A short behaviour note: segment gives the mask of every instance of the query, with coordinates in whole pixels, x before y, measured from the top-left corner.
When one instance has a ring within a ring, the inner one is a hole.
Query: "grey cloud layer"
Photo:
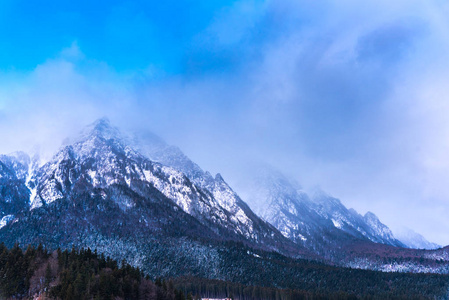
[[[223,173],[228,180],[243,189],[237,180],[245,170],[243,163],[249,159],[267,161],[299,179],[305,185],[319,184],[325,190],[342,199],[344,203],[363,212],[371,210],[392,227],[408,226],[421,233],[430,240],[442,244],[449,244],[449,191],[446,182],[449,171],[448,70],[449,36],[447,16],[448,5],[440,1],[283,1],[240,1],[217,17],[207,30],[198,34],[191,49],[186,50],[184,74],[159,76],[164,70],[150,70],[146,73],[126,74],[116,73],[106,63],[89,60],[75,44],[37,67],[33,72],[25,74],[2,73],[0,80],[0,152],[8,152],[42,142],[49,151],[57,148],[64,137],[96,118],[106,115],[119,126],[148,128],[160,134],[170,142],[179,145],[185,152],[206,169]]]

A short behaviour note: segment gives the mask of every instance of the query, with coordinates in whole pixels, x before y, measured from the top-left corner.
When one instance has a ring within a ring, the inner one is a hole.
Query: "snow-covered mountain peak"
[[[66,139],[60,151],[59,150],[52,160],[62,160],[73,155],[80,158],[95,157],[100,157],[110,152],[116,153],[117,152],[130,152],[137,153],[133,148],[129,146],[130,142],[130,138],[126,134],[122,133],[119,129],[113,126],[107,118],[101,118],[83,128],[77,136]]]
[[[441,248],[441,246],[435,243],[433,243],[429,241],[424,237],[420,234],[409,228],[403,227],[395,230],[394,233],[395,237],[399,240],[405,245],[410,248],[417,249],[427,249],[429,250]]]
[[[29,221],[21,216],[37,216],[37,224],[46,224],[46,217],[54,213],[52,228],[56,228],[60,219],[68,220],[60,236],[65,238],[67,232],[76,234],[80,224],[89,228],[103,228],[104,224],[113,224],[104,232],[122,232],[124,237],[133,236],[137,226],[153,231],[160,237],[174,226],[180,225],[182,229],[192,229],[203,237],[242,241],[246,244],[296,255],[298,250],[316,254],[326,259],[340,260],[339,251],[347,251],[353,242],[362,244],[382,243],[394,246],[403,246],[379,220],[373,213],[369,212],[362,216],[352,209],[347,209],[339,200],[318,189],[311,193],[302,189],[293,179],[272,168],[267,167],[253,170],[258,176],[252,190],[244,200],[250,202],[258,217],[218,173],[214,176],[203,170],[177,147],[169,145],[155,135],[148,132],[133,136],[124,135],[104,117],[87,126],[79,137],[63,146],[55,155],[42,166],[37,158],[31,158],[22,152],[0,157],[0,229]],[[183,230],[176,229],[174,236],[183,236]],[[147,235],[142,235],[142,239],[147,245]],[[84,217],[90,213],[89,221]]]
[[[89,128],[93,128],[91,129],[97,131],[102,132],[107,132],[113,130],[117,130],[111,124],[110,120],[107,117],[103,117],[103,118],[98,119],[86,127]]]
[[[396,239],[393,234],[391,230],[379,220],[379,218],[373,213],[368,211],[364,216],[363,218],[367,224],[371,227],[376,236],[380,237],[384,240],[389,241],[395,241]]]
[[[143,198],[147,201],[162,201],[174,206],[195,218],[202,224],[211,227],[215,233],[222,232],[243,239],[265,244],[271,249],[278,249],[274,242],[285,239],[274,228],[257,217],[230,187],[219,174],[214,178],[183,154],[179,148],[165,144],[162,140],[147,134],[148,140],[139,140],[123,134],[106,119],[100,119],[84,129],[78,139],[62,147],[39,171],[32,179],[33,185],[30,207],[32,211],[41,207],[73,200],[82,192],[102,201],[112,201],[123,210],[131,210],[139,206],[139,199]]]
[[[237,231],[247,237],[259,239],[263,230],[263,235],[272,234],[271,229],[267,230],[266,226],[249,208],[231,188],[225,181],[220,174],[213,176],[208,172],[203,170],[177,147],[167,144],[160,138],[149,132],[140,132],[134,134],[130,140],[132,147],[153,161],[172,168],[181,172],[196,186],[211,195],[211,206],[217,206],[219,210],[223,209],[231,214],[230,221],[232,227],[236,226]]]
[[[224,180],[221,174],[219,173],[217,173],[215,177],[215,180],[219,182],[224,182]]]
[[[380,222],[377,216],[373,213],[369,211],[365,213],[364,218],[366,220],[370,222],[375,223]]]
[[[111,125],[111,122],[106,118],[101,118],[90,124],[85,127],[81,132],[74,142],[78,142],[87,140],[95,138],[101,138],[106,140],[113,139],[118,140],[122,140],[126,137],[119,131],[119,129]]]
[[[325,255],[328,247],[338,245],[339,241],[346,241],[354,238],[360,241],[370,241],[397,246],[403,245],[394,238],[390,230],[372,213],[368,213],[365,218],[354,210],[347,209],[338,198],[333,197],[317,187],[306,191],[302,189],[292,180],[273,168],[261,167],[255,174],[252,182],[248,184],[245,199],[258,214],[277,228],[285,236],[297,243],[303,244],[308,247]]]

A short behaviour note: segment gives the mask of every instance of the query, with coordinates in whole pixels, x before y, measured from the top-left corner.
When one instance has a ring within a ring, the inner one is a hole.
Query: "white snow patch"
[[[7,225],[8,223],[9,222],[14,219],[14,216],[12,215],[7,215],[3,217],[0,221],[0,229]]]
[[[30,210],[34,210],[33,209],[41,207],[43,204],[41,198],[39,196],[35,196],[32,201],[30,206]]]
[[[298,236],[301,240],[306,241],[307,241],[307,238],[300,234],[298,234]]]
[[[58,190],[56,182],[53,179],[48,185],[44,187],[44,188],[41,192],[41,196],[46,203],[48,204],[53,202],[59,199],[63,198],[63,194]]]
[[[87,172],[90,178],[91,178],[91,183],[92,181],[93,186],[97,186],[99,183],[98,179],[96,177],[97,172],[93,170],[88,170]]]
[[[247,251],[247,254],[251,255],[258,258],[263,258],[261,256],[255,253],[253,253],[249,251]]]
[[[335,227],[340,229],[344,226],[343,225],[340,220],[331,219]]]
[[[37,193],[37,187],[33,187],[35,188],[31,189],[30,199],[30,203],[31,205],[34,201],[36,197]]]

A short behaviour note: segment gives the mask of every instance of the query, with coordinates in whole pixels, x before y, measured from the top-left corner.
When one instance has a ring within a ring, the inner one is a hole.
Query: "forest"
[[[322,287],[301,289],[279,288],[272,286],[245,285],[237,282],[190,277],[164,278],[151,278],[138,268],[133,267],[124,260],[119,262],[89,249],[79,249],[47,251],[42,245],[35,247],[30,245],[24,251],[17,244],[9,250],[4,244],[0,244],[0,299],[65,299],[69,300],[84,299],[129,299],[182,300],[215,298],[215,299],[266,300],[327,299],[428,299],[443,298],[448,285],[448,277],[444,275],[387,273],[330,267],[312,263],[303,265],[305,275],[308,271],[311,275],[314,269],[321,268],[321,274],[324,278]],[[320,278],[304,276],[302,281],[320,281]],[[352,285],[354,289],[348,289]]]

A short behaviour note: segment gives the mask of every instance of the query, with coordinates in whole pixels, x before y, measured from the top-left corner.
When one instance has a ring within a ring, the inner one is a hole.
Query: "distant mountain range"
[[[362,216],[352,209],[348,209],[338,200],[321,191],[308,194],[278,171],[268,168],[261,169],[251,185],[253,192],[244,202],[219,174],[214,176],[204,171],[177,148],[166,144],[163,140],[151,133],[123,134],[106,119],[101,119],[83,129],[81,134],[64,145],[49,162],[41,163],[38,156],[30,157],[22,152],[0,156],[0,240],[11,246],[18,241],[21,245],[42,243],[50,248],[90,247],[120,260],[124,259],[151,274],[176,276],[190,274],[210,278],[227,279],[235,272],[241,272],[242,266],[236,266],[228,248],[253,249],[238,253],[252,257],[277,252],[285,257],[310,259],[332,264],[371,269],[445,273],[449,268],[449,257],[447,249],[429,251],[406,249],[407,246],[419,247],[431,245],[424,239],[396,239],[389,228],[370,212]],[[274,263],[280,267],[283,263],[266,260],[270,264]]]
[[[259,216],[279,229],[284,236],[306,247],[317,250],[322,249],[322,254],[326,255],[328,248],[338,247],[341,243],[351,237],[392,246],[419,249],[436,249],[442,247],[427,241],[424,237],[411,230],[396,235],[371,212],[367,212],[363,217],[353,209],[348,209],[337,199],[316,188],[311,192],[307,193],[301,186],[272,167],[264,165],[255,168],[254,176],[246,184],[245,189],[246,201]]]
[[[250,182],[249,197],[244,199],[260,217],[276,227],[286,237],[309,248],[316,249],[319,245],[313,242],[313,237],[320,239],[325,235],[334,233],[342,239],[348,234],[363,239],[368,239],[374,242],[395,246],[422,249],[435,249],[439,246],[429,242],[419,234],[409,231],[406,239],[402,234],[400,239],[396,239],[391,230],[378,219],[373,213],[369,212],[363,216],[359,215],[355,210],[346,208],[339,200],[328,195],[322,191],[316,190],[312,196],[307,195],[300,187],[277,170],[265,165],[256,167],[255,175]],[[160,138],[149,132],[134,135],[133,146],[152,160],[179,170],[188,176],[193,182],[210,190],[214,190],[214,180],[211,174],[202,170],[199,166],[192,161],[177,147],[168,145]],[[224,201],[228,198],[234,203],[239,196],[226,184],[226,190],[233,191],[224,196],[215,193],[216,196]],[[327,242],[338,241],[339,237],[334,237]],[[296,213],[283,214],[293,209]],[[216,176],[222,179],[220,173]],[[308,242],[306,236],[310,238]]]
[[[417,233],[411,229],[403,227],[394,232],[395,237],[399,240],[409,248],[416,249],[425,249],[432,250],[442,248],[442,246],[435,243],[430,242],[424,238],[421,234]]]

